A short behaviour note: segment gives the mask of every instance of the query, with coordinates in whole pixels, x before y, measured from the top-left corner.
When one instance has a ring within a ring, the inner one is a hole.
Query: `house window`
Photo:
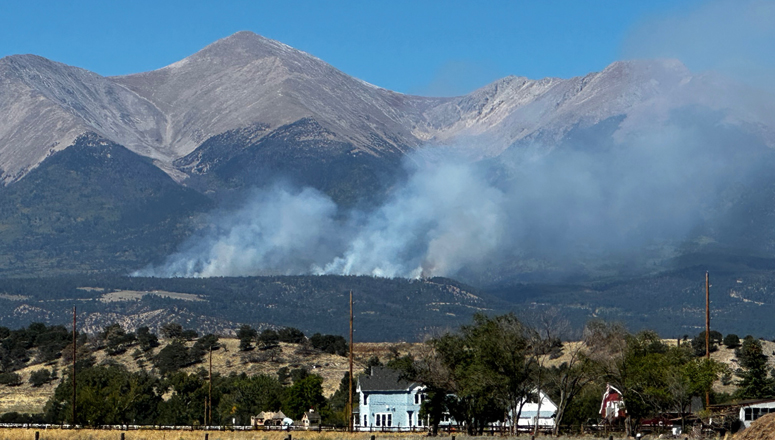
[[[747,421],[751,421],[752,419],[752,409],[750,408],[745,408],[744,411],[744,420]]]
[[[418,393],[414,395],[414,404],[420,404],[420,394]]]
[[[375,426],[380,427],[392,427],[392,413],[377,413],[375,416]]]
[[[369,426],[368,423],[368,415],[364,415],[363,418],[363,423],[365,427]]]
[[[368,399],[368,395],[364,393],[363,396],[363,405],[367,405]]]

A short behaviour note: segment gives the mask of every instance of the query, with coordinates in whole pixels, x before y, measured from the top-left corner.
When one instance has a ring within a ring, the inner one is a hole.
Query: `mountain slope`
[[[95,132],[140,154],[151,157],[159,156],[152,147],[160,138],[159,128],[165,117],[152,104],[121,86],[92,72],[58,63],[34,55],[19,55],[0,59],[0,110],[4,116],[0,124],[0,177],[7,183],[20,178],[52,153],[70,146],[77,137],[87,131]]]
[[[420,340],[433,329],[456,327],[467,322],[473,313],[506,309],[506,303],[453,280],[438,278],[422,280],[390,279],[361,276],[220,277],[203,279],[181,278],[170,279],[109,276],[102,275],[82,276],[56,278],[0,279],[0,325],[15,328],[34,322],[66,323],[72,317],[70,309],[61,307],[63,303],[78,304],[79,322],[87,332],[96,332],[113,322],[121,322],[130,331],[146,324],[155,329],[169,322],[176,322],[199,331],[232,334],[244,322],[257,328],[292,326],[309,333],[347,334],[350,290],[354,293],[354,312],[357,332],[355,338],[361,341],[409,341]]]
[[[20,181],[0,189],[0,274],[54,275],[58,273],[87,272],[94,270],[127,272],[173,250],[192,228],[192,217],[212,206],[211,201],[195,191],[180,186],[145,158],[94,134],[79,136],[71,147],[54,154]]]

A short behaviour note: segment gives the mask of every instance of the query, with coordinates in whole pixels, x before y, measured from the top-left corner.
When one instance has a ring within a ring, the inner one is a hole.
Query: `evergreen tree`
[[[257,331],[249,325],[245,324],[238,329],[236,336],[240,340],[239,349],[241,351],[248,351],[253,349],[252,343],[255,339],[257,335]]]
[[[306,338],[303,332],[298,329],[291,327],[286,327],[278,331],[278,337],[280,342],[290,343],[297,344],[304,342]]]
[[[760,341],[748,335],[744,340],[740,348],[737,349],[735,353],[738,359],[739,365],[743,368],[736,373],[741,379],[738,384],[738,389],[735,393],[736,398],[761,398],[772,397],[775,393],[775,382],[772,377],[768,377],[769,369],[767,363],[767,357],[763,352],[762,346]]]
[[[144,352],[148,352],[154,348],[159,346],[158,338],[155,334],[151,333],[148,326],[144,326],[137,329],[136,336],[138,341],[140,345],[140,349]]]

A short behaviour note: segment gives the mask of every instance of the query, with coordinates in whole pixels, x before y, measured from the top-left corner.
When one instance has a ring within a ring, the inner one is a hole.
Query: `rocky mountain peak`
[[[305,72],[309,73],[310,66],[313,65],[318,68],[323,67],[334,70],[331,66],[316,57],[291,47],[281,42],[264,37],[249,31],[241,31],[214,42],[188,57],[156,71],[149,72],[137,75],[146,76],[155,72],[179,73],[179,71],[200,70],[222,70],[240,68],[251,65],[261,65],[272,64],[281,65],[288,71]]]

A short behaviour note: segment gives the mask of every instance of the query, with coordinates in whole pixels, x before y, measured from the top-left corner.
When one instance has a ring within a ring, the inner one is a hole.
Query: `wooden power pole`
[[[705,336],[706,354],[706,359],[710,361],[710,338],[709,334],[710,330],[710,311],[709,288],[709,273],[710,272],[706,271],[706,322]],[[710,404],[709,399],[709,391],[706,391],[706,408],[708,408]]]
[[[205,421],[207,426],[212,423],[212,344],[209,350],[209,383],[207,412],[207,416]]]
[[[349,296],[350,303],[349,326],[349,402],[349,408],[348,412],[349,424],[349,432],[353,433],[353,397],[352,399],[353,391],[353,297],[352,290],[350,290],[350,298]]]
[[[76,308],[74,305],[73,310],[73,338],[72,342],[73,346],[73,353],[72,376],[72,381],[73,385],[72,394],[72,423],[74,428],[76,424],[76,367],[77,345],[77,336],[76,313]]]

